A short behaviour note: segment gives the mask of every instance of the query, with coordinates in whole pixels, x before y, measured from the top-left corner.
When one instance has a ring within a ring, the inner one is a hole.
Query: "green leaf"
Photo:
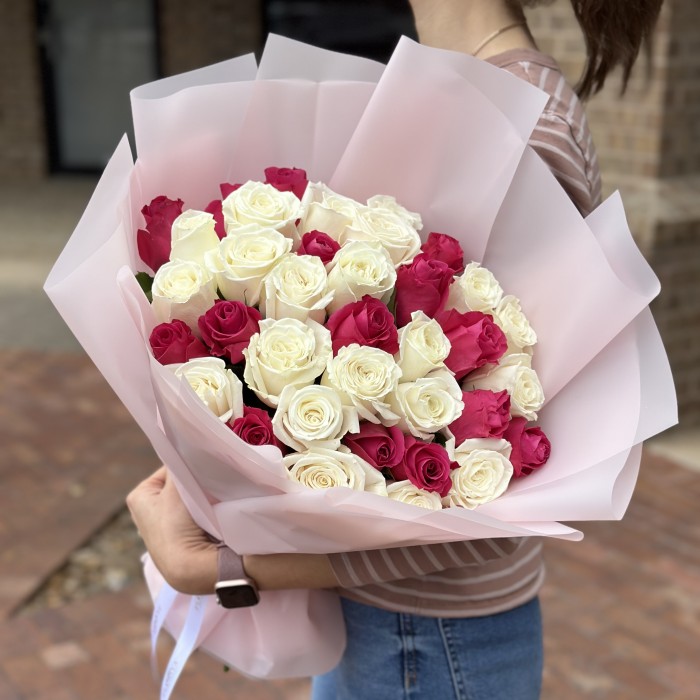
[[[440,433],[435,433],[434,436],[434,442],[444,447],[446,445],[447,439],[444,434]]]
[[[390,298],[386,305],[390,312],[395,316],[396,298],[396,287],[394,287]]]
[[[136,279],[143,291],[150,304],[152,301],[152,293],[153,277],[144,272],[140,272],[135,275]]]

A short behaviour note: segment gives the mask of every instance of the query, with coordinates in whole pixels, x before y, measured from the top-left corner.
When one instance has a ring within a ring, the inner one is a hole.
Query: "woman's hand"
[[[181,499],[165,466],[161,468],[140,484],[127,496],[127,503],[133,519],[156,566],[167,582],[176,590],[189,595],[212,595],[218,578],[217,546],[201,528],[194,522]],[[245,555],[243,559],[245,571],[256,583],[261,590],[274,590],[296,588],[331,588],[339,584],[327,558],[324,554],[300,554]]]
[[[138,485],[127,497],[126,501],[137,528],[157,568],[166,580],[175,590],[192,595],[213,594],[217,576],[217,546],[201,528],[194,522],[181,499],[165,466],[161,468]]]

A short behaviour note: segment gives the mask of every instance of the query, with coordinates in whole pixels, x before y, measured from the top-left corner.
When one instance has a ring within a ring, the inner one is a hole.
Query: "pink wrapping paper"
[[[138,88],[131,94],[139,158],[134,166],[126,142],[118,146],[78,227],[44,286],[57,308],[171,470],[183,498],[197,523],[241,553],[331,552],[490,537],[541,535],[580,540],[581,534],[558,520],[621,519],[634,489],[643,440],[677,422],[675,396],[665,352],[647,305],[659,291],[658,281],[635,247],[617,194],[584,221],[544,164],[526,144],[547,98],[542,92],[500,70],[467,56],[426,48],[403,38],[387,67],[271,36],[257,72],[250,56]],[[201,208],[218,195],[217,184],[258,178],[268,165],[301,167],[343,194],[360,199],[379,193],[395,195],[410,210],[422,212],[426,233],[434,229],[459,237],[468,257],[485,263],[508,291],[518,296],[540,339],[535,364],[547,397],[539,422],[554,444],[547,467],[511,485],[504,496],[473,511],[458,509],[430,512],[370,494],[341,489],[313,492],[289,480],[274,448],[256,448],[243,443],[208,411],[190,389],[151,357],[146,339],[156,322],[132,274],[142,267],[134,252],[142,205],[159,194],[183,198],[188,206]],[[336,663],[344,647],[342,621],[335,595],[322,591],[264,593],[260,607],[229,613],[209,604],[199,639],[201,647],[245,673],[262,677],[301,676],[325,671]],[[177,635],[188,604],[181,598],[168,616],[165,627]],[[154,596],[160,585],[160,577],[150,563],[145,572]]]

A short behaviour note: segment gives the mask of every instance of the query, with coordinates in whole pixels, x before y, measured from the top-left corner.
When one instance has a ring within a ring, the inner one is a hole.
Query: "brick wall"
[[[652,309],[667,350],[675,378],[679,401],[679,412],[683,425],[700,426],[700,218],[688,221],[667,221],[659,222],[651,251],[652,264],[662,284],[663,292],[653,304]]]
[[[642,56],[634,69],[625,97],[619,97],[620,75],[613,74],[602,92],[588,102],[587,113],[597,147],[606,192],[621,189],[631,229],[662,283],[662,292],[652,307],[669,356],[677,388],[681,425],[700,426],[700,4],[695,0],[666,0],[656,31],[649,65]],[[568,0],[556,0],[552,4],[528,10],[530,25],[541,49],[555,56],[570,81],[577,82],[584,64],[585,45]]]
[[[159,24],[162,68],[164,75],[171,75],[258,50],[262,42],[262,15],[261,0],[209,0],[197,2],[190,0],[159,0]]]
[[[664,117],[664,97],[668,80],[668,63],[667,56],[670,26],[670,8],[668,2],[663,10],[656,32],[651,60],[648,65],[642,56],[634,68],[624,100],[619,99],[621,80],[619,70],[609,77],[603,91],[590,100],[587,106],[587,112],[597,148],[602,173],[623,173],[631,177],[654,177],[660,173],[661,129]],[[552,4],[527,11],[530,25],[541,49],[556,58],[570,82],[576,83],[581,75],[585,61],[585,44],[569,0],[556,0]]]
[[[671,14],[667,61],[668,77],[663,101],[665,109],[662,134],[662,151],[660,167],[660,175],[664,177],[684,175],[700,172],[700,3],[696,0],[672,0],[670,4]]]
[[[34,12],[34,3],[14,0],[0,0],[0,13],[2,28],[2,40],[0,44],[0,179],[35,179],[44,175],[47,169],[47,157],[45,143],[43,107]]]

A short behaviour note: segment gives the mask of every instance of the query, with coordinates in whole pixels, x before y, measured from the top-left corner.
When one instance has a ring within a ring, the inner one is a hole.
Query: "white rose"
[[[301,213],[301,201],[291,192],[281,192],[271,185],[253,181],[248,181],[239,188],[228,195],[222,202],[222,209],[226,230],[229,235],[250,224],[255,224],[262,228],[273,228],[294,241],[298,241],[299,237],[295,224]]]
[[[171,366],[178,377],[184,377],[205,405],[224,423],[243,415],[242,383],[232,371],[226,368],[225,362],[221,358],[207,357],[192,359],[185,363]]]
[[[392,483],[387,486],[387,494],[390,499],[395,500],[431,510],[442,510],[442,503],[439,494],[435,492],[430,492],[420,489],[407,480]]]
[[[281,259],[266,276],[263,281],[263,291],[261,299],[260,310],[266,318],[295,318],[303,322],[308,318],[321,323],[325,321],[326,310],[333,298],[333,293],[328,286],[328,276],[323,262],[318,256],[289,254]]]
[[[377,208],[386,210],[392,212],[400,217],[413,228],[417,231],[421,230],[423,226],[420,214],[415,212],[410,211],[396,201],[394,197],[386,195],[377,195],[372,197],[367,201],[367,205],[371,208]]]
[[[206,212],[194,210],[185,210],[173,222],[171,232],[171,246],[170,261],[193,261],[204,267],[205,254],[219,245],[219,239],[215,229],[215,221],[213,215]]]
[[[541,384],[535,371],[531,369],[531,359],[529,354],[525,353],[509,355],[501,359],[500,364],[495,366],[491,365],[484,371],[475,373],[469,377],[465,385],[467,389],[485,389],[497,392],[504,390],[508,391],[511,401],[511,417],[524,417],[529,421],[537,420],[537,412],[543,406],[545,398]]]
[[[349,303],[357,301],[366,295],[385,301],[391,296],[397,276],[395,267],[387,250],[379,243],[357,241],[348,243],[337,252],[328,267],[328,287],[334,291],[334,297],[329,307],[329,314]]]
[[[480,311],[486,313],[492,313],[493,309],[499,304],[503,295],[503,291],[500,285],[492,273],[475,262],[467,264],[462,275],[457,278],[450,288],[447,306],[448,309],[454,308],[461,313],[469,311]]]
[[[527,355],[531,360],[534,354],[534,350],[533,346],[530,346],[522,348],[517,348],[511,345],[509,345],[504,354],[498,361],[498,364],[503,364],[507,358],[513,355]],[[487,366],[487,370],[491,368],[491,366]]]
[[[322,489],[341,487],[370,492],[386,496],[387,492],[386,482],[380,472],[352,453],[343,445],[337,451],[314,448],[305,452],[290,454],[282,458],[283,464],[288,468],[290,478],[312,489]]]
[[[424,377],[433,370],[444,367],[444,361],[450,353],[451,345],[437,321],[429,318],[421,311],[416,311],[411,314],[412,321],[398,331],[399,344],[398,363],[402,371],[402,382],[411,381]]]
[[[368,207],[363,210],[359,211],[353,223],[352,228],[347,229],[340,242],[364,240],[379,242],[388,251],[395,266],[410,262],[420,250],[421,241],[416,229],[398,214],[385,209]]]
[[[217,298],[215,281],[205,269],[193,262],[170,262],[161,266],[155,275],[152,287],[152,305],[157,320],[161,323],[178,319],[184,322],[194,331],[198,333],[197,319],[214,305]]]
[[[277,406],[279,396],[286,385],[300,387],[312,384],[324,371],[332,354],[331,334],[325,327],[311,320],[304,324],[296,319],[266,319],[259,322],[260,331],[251,337],[248,347],[242,351],[245,357],[244,381],[262,402],[269,406]]]
[[[396,481],[392,484],[389,484],[386,488],[387,496],[395,501],[399,501],[430,510],[442,510],[442,502],[439,494],[432,491],[425,491],[415,486],[409,481]]]
[[[320,181],[315,183],[309,183],[302,199],[302,213],[298,228],[301,235],[313,230],[322,231],[337,241],[341,239],[347,228],[351,226],[358,213],[363,207],[360,203],[350,198],[337,194]]]
[[[511,443],[504,439],[500,438],[468,438],[455,448],[454,445],[454,440],[448,440],[446,446],[450,459],[457,462],[470,452],[477,450],[486,450],[500,453],[505,459],[510,459],[512,448]]]
[[[453,375],[447,370],[436,370],[428,376],[409,382],[399,384],[396,391],[390,395],[389,400],[392,411],[401,417],[397,425],[402,430],[422,439],[429,439],[433,433],[447,426],[459,417],[464,409],[461,390]]]
[[[386,400],[387,395],[396,389],[402,373],[391,354],[377,348],[352,344],[339,349],[337,355],[328,362],[327,369],[322,378],[322,384],[331,387],[337,391],[344,403],[354,406],[362,419],[375,423],[393,425],[399,417],[392,413]]]
[[[359,432],[359,421],[356,409],[351,406],[344,405],[338,393],[330,387],[312,384],[301,388],[290,386],[285,387],[280,394],[277,409],[272,419],[274,433],[278,439],[296,451],[314,448],[337,450],[346,432]]]
[[[313,203],[318,203],[350,220],[354,220],[358,212],[366,207],[358,201],[334,191],[325,184],[321,182],[310,182],[302,198],[302,206],[305,207]]]
[[[215,274],[218,286],[223,296],[229,300],[240,301],[252,306],[258,304],[264,276],[275,266],[280,259],[291,251],[292,241],[274,229],[251,226],[240,228],[234,235],[225,237],[219,244],[217,248],[206,255],[206,265],[210,272]]]
[[[494,310],[494,319],[505,334],[510,348],[520,349],[532,346],[537,342],[537,337],[525,315],[522,311],[519,300],[511,294],[503,297]]]
[[[451,472],[452,486],[447,496],[442,500],[445,507],[456,506],[473,509],[479,505],[493,500],[499,496],[506,490],[513,473],[513,467],[509,460],[500,453],[489,450],[474,450],[457,455],[456,461],[461,465]]]
[[[301,236],[311,231],[321,231],[337,241],[342,237],[345,231],[351,224],[352,220],[342,214],[331,209],[320,203],[312,202],[307,207],[298,225],[299,236]]]

